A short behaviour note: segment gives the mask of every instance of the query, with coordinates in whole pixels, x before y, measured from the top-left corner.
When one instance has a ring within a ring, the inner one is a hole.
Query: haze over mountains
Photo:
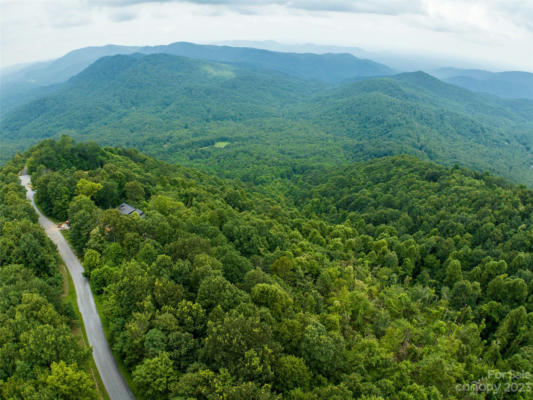
[[[228,40],[213,43],[213,44],[240,47],[250,47],[273,51],[301,53],[315,53],[319,54],[332,53],[344,53],[351,54],[359,58],[370,59],[388,66],[398,71],[414,71],[418,70],[431,71],[437,70],[445,66],[453,66],[458,69],[470,69],[474,68],[492,70],[500,70],[504,67],[493,63],[491,64],[475,59],[456,58],[442,55],[430,54],[422,51],[378,50],[365,49],[360,47],[350,46],[325,45],[310,43],[289,44],[268,40],[257,41],[251,40]]]
[[[452,68],[444,68],[433,72],[435,76],[449,83],[466,88],[473,91],[490,93],[501,97],[510,98],[522,98],[533,99],[533,73],[518,71],[512,71],[495,73],[481,70],[464,70]]]
[[[322,54],[329,53],[347,53],[359,58],[370,59],[389,66],[398,71],[412,71],[423,70],[437,77],[455,85],[474,91],[489,93],[506,98],[533,98],[533,74],[529,72],[519,71],[493,72],[488,70],[502,70],[501,66],[494,65],[490,66],[476,60],[452,59],[444,57],[440,58],[433,55],[419,54],[411,54],[374,51],[368,51],[358,47],[317,45],[311,43],[290,45],[271,41],[223,41],[218,44],[242,47],[254,47],[273,51]],[[457,65],[455,68],[442,66]]]
[[[435,60],[418,56],[381,54],[354,47],[324,46],[311,44],[301,45],[286,45],[271,41],[260,42],[246,41],[222,42],[223,46],[203,45],[181,42],[158,46],[123,46],[111,45],[96,47],[88,47],[75,50],[55,60],[10,67],[0,70],[0,112],[4,114],[18,105],[49,92],[48,86],[64,82],[84,69],[99,58],[110,55],[139,53],[146,54],[164,53],[219,62],[238,63],[263,68],[267,68],[299,77],[322,80],[330,82],[340,82],[363,77],[384,76],[403,71],[426,70],[433,75],[450,83],[475,91],[489,93],[508,98],[533,98],[533,74],[526,72],[516,72],[494,73],[482,70],[468,70],[456,68],[437,68],[439,64],[450,62],[445,60]],[[395,69],[370,60],[377,59],[386,64],[391,62]]]
[[[169,45],[161,46],[119,46],[111,45],[99,47],[91,47],[75,50],[56,60],[23,66],[19,69],[11,69],[1,75],[0,86],[2,93],[0,101],[4,113],[25,102],[42,94],[45,86],[62,83],[83,70],[99,58],[110,55],[140,53],[145,54],[163,53],[213,61],[245,65],[249,67],[265,68],[302,78],[332,82],[338,82],[365,77],[390,75],[394,71],[386,66],[369,60],[359,59],[349,54],[304,54],[275,52],[252,48],[198,45],[192,43],[178,42]]]
[[[507,100],[484,94],[477,94],[443,82],[423,72],[394,75],[392,70],[383,65],[342,54],[310,54],[278,53],[255,49],[195,45],[188,43],[177,43],[169,46],[136,48],[104,48],[105,52],[119,51],[133,53],[101,58],[66,82],[39,89],[33,101],[29,101],[30,94],[2,118],[1,134],[3,160],[41,139],[66,133],[76,138],[114,145],[133,146],[160,158],[208,169],[222,175],[257,181],[268,181],[276,178],[269,171],[284,168],[287,176],[293,174],[296,165],[306,168],[323,164],[340,164],[379,156],[405,153],[449,165],[458,164],[481,170],[488,170],[519,182],[533,184],[532,127],[533,103],[526,100]],[[59,61],[19,72],[19,80],[34,75],[36,82],[50,82],[51,77],[63,79],[98,55],[99,49],[84,49]],[[252,165],[242,161],[251,154],[258,160]]]

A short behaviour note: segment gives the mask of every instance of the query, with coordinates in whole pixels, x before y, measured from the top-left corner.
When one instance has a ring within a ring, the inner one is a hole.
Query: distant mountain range
[[[438,61],[425,61],[416,56],[402,56],[376,52],[369,52],[356,47],[329,46],[312,44],[294,45],[281,44],[273,41],[254,42],[250,41],[233,41],[219,43],[223,45],[199,45],[191,43],[181,42],[160,46],[123,46],[111,45],[96,47],[89,47],[75,50],[55,60],[14,66],[0,70],[0,115],[4,115],[18,106],[41,96],[53,93],[56,89],[55,85],[65,82],[71,77],[79,73],[101,57],[112,55],[137,53],[148,54],[162,53],[206,60],[244,65],[261,69],[269,69],[305,79],[312,79],[335,83],[371,77],[392,75],[396,72],[387,66],[370,60],[376,59],[386,63],[390,62],[400,68],[411,70],[416,66],[427,66],[431,74],[450,83],[474,91],[488,93],[507,98],[533,98],[533,74],[525,72],[513,72],[493,73],[486,71],[449,68],[436,69],[431,67]]]
[[[178,42],[167,45],[155,46],[120,46],[110,45],[99,47],[89,47],[75,50],[56,60],[23,66],[19,69],[11,70],[1,76],[7,82],[19,82],[32,83],[38,85],[49,85],[63,82],[80,72],[99,58],[111,55],[139,53],[144,54],[168,54],[213,61],[241,64],[272,70],[303,78],[321,80],[331,82],[339,82],[362,77],[391,75],[394,71],[387,66],[365,59],[358,58],[350,54],[337,52],[324,54],[278,52],[254,48],[225,46],[205,45],[183,42]]]
[[[212,43],[212,44],[239,47],[248,47],[281,52],[306,53],[315,53],[319,54],[334,53],[344,53],[351,54],[358,58],[369,59],[388,66],[397,71],[410,72],[422,70],[432,74],[444,66],[452,66],[456,69],[480,70],[495,71],[509,70],[509,67],[504,67],[505,61],[493,63],[477,58],[472,58],[468,59],[433,53],[410,51],[371,50],[353,46],[346,46],[306,43],[282,43],[271,40],[227,40]]]
[[[331,53],[336,54],[351,54],[358,58],[367,59],[373,59],[378,54],[376,53],[369,52],[361,48],[352,46],[343,46],[321,45],[312,43],[296,44],[292,44],[280,43],[272,40],[260,41],[233,40],[223,41],[213,43],[213,45],[222,46],[253,48],[279,52],[302,53],[325,54]]]
[[[39,140],[65,133],[82,140],[95,140],[101,143],[136,147],[156,157],[209,170],[224,175],[257,182],[273,181],[281,169],[283,176],[289,176],[299,170],[325,165],[335,165],[392,154],[407,154],[449,165],[458,164],[481,170],[488,170],[522,183],[533,184],[533,134],[533,102],[525,100],[505,100],[490,95],[478,94],[450,85],[422,72],[370,78],[342,83],[318,79],[324,72],[313,62],[306,64],[309,58],[318,59],[325,65],[339,58],[331,56],[272,54],[268,52],[176,44],[175,51],[186,51],[200,57],[226,57],[236,61],[244,61],[243,54],[256,55],[255,62],[216,62],[163,54],[144,55],[139,53],[101,58],[77,75],[40,97],[10,112],[1,120],[0,141],[3,159]],[[292,74],[258,66],[262,57],[269,57],[270,65],[292,69]],[[338,69],[338,80],[354,69]],[[342,60],[358,63],[356,58],[341,56]],[[376,66],[375,73],[385,71]]]
[[[432,72],[437,77],[446,81],[446,82],[478,92],[484,92],[506,98],[518,98],[533,99],[533,73],[514,71],[495,73],[482,70],[469,70],[450,68],[443,68]]]
[[[161,46],[119,46],[111,45],[99,47],[89,47],[73,51],[56,60],[32,64],[9,70],[0,75],[0,103],[3,114],[19,105],[43,95],[43,87],[62,83],[79,73],[101,57],[112,55],[137,53],[146,54],[162,53],[212,61],[244,65],[251,67],[276,71],[300,78],[336,83],[351,80],[375,76],[384,76],[394,74],[393,70],[386,66],[369,60],[357,58],[350,54],[307,54],[267,51],[260,49],[239,47],[204,45],[182,42]],[[47,93],[54,89],[46,88]]]
[[[356,47],[320,45],[310,43],[300,44],[285,44],[272,41],[223,41],[215,44],[242,47],[251,47],[283,52],[308,53],[324,54],[329,53],[344,53],[351,54],[359,58],[370,59],[391,66],[396,70],[407,71],[423,70],[447,82],[473,91],[493,94],[505,98],[533,98],[533,73],[519,71],[497,72],[497,73],[479,69],[440,68],[440,66],[455,62],[459,65],[472,64],[473,61],[442,59],[432,56],[416,54],[405,54],[386,52],[372,52]]]
[[[2,73],[2,78],[7,82],[18,82],[38,85],[41,86],[50,85],[63,82],[67,80],[71,77],[79,73],[92,63],[101,57],[119,54],[130,54],[138,51],[139,47],[108,45],[99,47],[88,47],[72,51],[61,57],[55,60],[26,65],[18,69],[12,69],[6,73]]]

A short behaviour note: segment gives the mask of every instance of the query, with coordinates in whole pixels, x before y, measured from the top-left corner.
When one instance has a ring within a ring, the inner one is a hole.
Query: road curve
[[[30,176],[24,173],[20,176],[21,184],[27,189],[27,196],[39,217],[39,222],[48,236],[56,245],[59,253],[66,265],[74,282],[79,310],[82,316],[89,343],[92,348],[92,353],[101,378],[111,400],[124,400],[135,399],[132,393],[120,371],[109,347],[88,281],[83,275],[84,269],[56,225],[42,214],[35,205],[34,198],[35,193],[30,186]]]

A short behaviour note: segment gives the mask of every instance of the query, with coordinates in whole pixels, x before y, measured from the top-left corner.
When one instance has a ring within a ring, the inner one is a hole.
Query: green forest
[[[324,72],[316,66],[315,79],[307,73],[291,75],[256,65],[219,63],[164,54],[133,54],[101,58],[65,83],[49,88],[36,99],[20,106],[0,118],[0,162],[6,162],[15,154],[46,138],[68,135],[79,141],[95,141],[102,145],[132,147],[155,158],[195,168],[223,177],[259,184],[272,183],[318,166],[333,167],[378,157],[408,154],[421,159],[449,166],[458,165],[499,175],[518,183],[533,185],[532,128],[533,102],[526,100],[506,100],[452,86],[421,72],[335,82],[319,81]],[[346,68],[340,58],[337,65],[332,58],[329,73],[331,77],[336,68]]]
[[[0,291],[0,361],[0,394],[9,399],[44,398],[36,393],[50,393],[50,398],[81,398],[62,391],[75,379],[86,387],[91,399],[91,383],[83,366],[90,354],[76,345],[67,324],[76,317],[60,299],[61,285],[57,255],[43,233],[16,177],[26,164],[37,192],[36,202],[48,216],[71,222],[68,238],[81,259],[97,301],[115,355],[123,364],[138,399],[233,399],[346,400],[531,399],[533,364],[533,191],[495,176],[454,166],[446,167],[409,156],[389,156],[337,167],[324,162],[311,168],[295,165],[289,175],[283,164],[272,163],[269,173],[285,179],[267,179],[260,186],[153,159],[136,150],[77,143],[67,136],[45,140],[14,158],[2,170],[0,192]],[[142,210],[146,216],[120,214],[116,207],[124,201]],[[481,384],[498,390],[474,390]]]
[[[90,366],[91,352],[84,346],[76,332],[79,327],[79,319],[73,304],[63,297],[64,284],[60,269],[60,262],[56,249],[37,222],[37,215],[25,198],[25,189],[20,185],[18,174],[26,161],[18,156],[0,170],[0,399],[28,399],[35,400],[78,399],[83,400],[96,399],[97,393]]]

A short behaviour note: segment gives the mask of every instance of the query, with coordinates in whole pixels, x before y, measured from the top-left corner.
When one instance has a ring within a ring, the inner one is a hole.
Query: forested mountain
[[[531,184],[533,175],[530,170],[532,158],[531,150],[533,143],[531,116],[533,116],[533,102],[507,101],[488,96],[482,96],[445,83],[423,72],[396,75],[390,78],[374,79],[353,83],[321,93],[307,105],[306,118],[312,119],[315,126],[320,126],[325,132],[350,138],[343,148],[353,153],[355,159],[368,158],[375,156],[406,153],[450,165],[455,163],[477,169],[487,170],[510,177],[519,182]]]
[[[244,64],[260,68],[273,70],[302,78],[337,82],[361,77],[390,75],[393,71],[385,65],[368,60],[358,58],[349,54],[325,54],[278,52],[246,47],[203,45],[185,42],[178,42],[167,45],[151,46],[121,46],[111,45],[96,47],[89,47],[75,50],[53,61],[31,64],[2,74],[2,78],[7,82],[32,83],[39,86],[65,82],[71,77],[79,73],[101,57],[135,53],[150,54],[169,54],[197,59],[229,63]]]
[[[71,221],[70,240],[82,259],[108,328],[114,352],[125,364],[139,399],[377,399],[530,399],[533,368],[533,191],[495,177],[455,167],[447,168],[406,156],[380,158],[339,168],[314,169],[280,183],[266,195],[253,186],[213,177],[194,170],[154,160],[134,150],[73,143],[67,136],[58,141],[46,140],[18,157],[17,166],[26,161],[37,191],[37,201],[47,214]],[[141,209],[146,217],[121,215],[115,207],[124,200]],[[474,382],[511,388],[488,394],[472,392]],[[506,371],[521,371],[513,381]],[[4,226],[16,217],[6,213]]]
[[[20,105],[26,104],[36,99],[53,93],[61,87],[59,85],[39,86],[29,82],[3,82],[0,76],[0,118],[2,117]]]
[[[23,168],[25,159],[16,158],[0,169],[0,399],[96,399],[95,371],[90,368],[91,353],[83,344],[80,329],[80,321],[75,309],[75,300],[68,300],[64,291],[68,284],[62,281],[69,276],[60,274],[60,262],[54,245],[47,237],[37,222],[37,216],[25,197],[25,190],[20,184],[17,174]]]
[[[101,57],[122,54],[130,54],[136,52],[137,47],[108,45],[99,47],[89,47],[75,50],[55,60],[35,63],[4,71],[0,70],[0,116],[4,115],[11,110],[18,106],[57,90],[57,85],[65,82],[73,76],[79,73]]]
[[[160,54],[145,56],[137,54],[102,58],[49,95],[19,108],[2,119],[0,136],[3,160],[43,138],[66,133],[74,137],[112,145],[133,146],[159,158],[201,168],[224,176],[262,183],[289,176],[320,164],[336,165],[379,156],[407,153],[448,165],[458,164],[492,172],[526,184],[533,184],[532,129],[533,102],[504,100],[458,88],[420,72],[335,85],[296,78],[289,75],[242,65],[216,63]]]
[[[366,77],[391,75],[393,71],[386,66],[369,60],[357,58],[350,54],[324,54],[277,52],[253,48],[224,46],[204,45],[183,42],[179,42],[164,46],[143,47],[138,51],[146,54],[163,53],[205,60],[251,66],[281,72],[298,78],[331,82],[341,82]]]
[[[64,56],[52,61],[33,64],[0,74],[0,116],[16,107],[55,89],[54,85],[65,82],[82,71],[101,57],[132,53],[153,54],[169,54],[204,60],[244,65],[250,68],[282,72],[298,78],[330,82],[339,82],[373,76],[391,75],[393,71],[386,66],[369,60],[360,59],[348,54],[303,54],[269,51],[251,48],[205,45],[181,42],[168,45],[156,46],[120,46],[110,45],[98,47],[87,47],[70,52]]]
[[[528,72],[516,71],[511,71],[495,73],[481,70],[466,70],[450,68],[443,68],[434,72],[436,76],[452,84],[478,92],[490,93],[504,98],[525,99],[533,99],[533,74]]]
[[[130,46],[107,45],[98,47],[88,47],[72,51],[57,59],[49,61],[37,63],[6,71],[2,73],[2,79],[8,82],[21,82],[32,83],[35,85],[42,86],[60,83],[67,81],[68,79],[84,70],[91,64],[102,57],[120,54],[129,54],[137,52],[140,47]]]

